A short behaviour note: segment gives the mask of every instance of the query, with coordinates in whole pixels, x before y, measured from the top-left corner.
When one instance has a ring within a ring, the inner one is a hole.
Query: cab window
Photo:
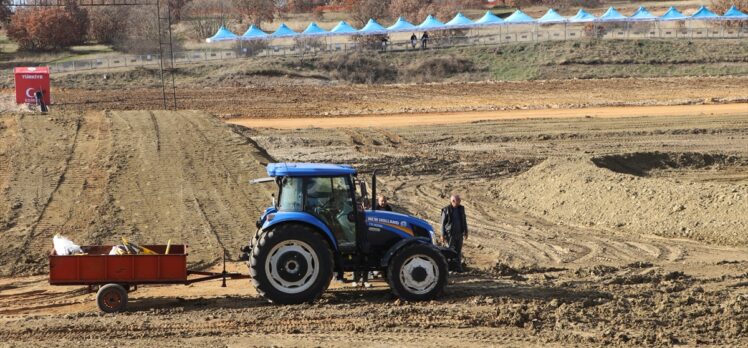
[[[278,209],[281,211],[302,211],[303,195],[303,184],[302,178],[286,177],[282,179],[280,187],[280,198],[278,204]]]

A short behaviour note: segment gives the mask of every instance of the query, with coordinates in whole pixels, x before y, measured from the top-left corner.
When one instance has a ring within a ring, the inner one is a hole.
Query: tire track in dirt
[[[215,218],[214,213],[222,213],[231,210],[225,209],[211,209],[207,207],[221,201],[219,196],[219,199],[201,198],[197,196],[202,196],[207,192],[214,192],[219,185],[213,179],[222,175],[227,175],[226,180],[230,180],[231,173],[224,167],[219,171],[203,176],[195,170],[196,165],[189,165],[184,167],[184,171],[193,182],[200,182],[203,187],[208,189],[197,192],[190,190],[199,219],[205,230],[216,242],[220,246],[221,252],[220,256],[217,255],[213,262],[218,262],[225,253],[229,252],[221,237],[227,230],[225,223],[234,219],[234,216],[230,217],[228,221],[216,219],[217,224],[212,223],[210,216]],[[171,116],[178,117],[184,122],[183,126],[189,136],[183,138],[189,139],[193,141],[197,141],[198,147],[203,150],[201,158],[190,153],[184,153],[188,164],[200,163],[199,167],[211,172],[214,168],[215,163],[208,165],[206,154],[213,154],[219,151],[197,125],[181,113],[177,113]],[[210,214],[205,212],[210,210]],[[189,128],[185,127],[189,124]]]
[[[23,263],[30,264],[33,268],[35,262],[38,262],[40,256],[44,255],[44,248],[38,244],[50,246],[52,227],[53,225],[51,221],[45,221],[51,204],[57,204],[55,196],[64,184],[70,185],[71,189],[83,182],[79,180],[80,176],[72,172],[66,183],[66,176],[70,168],[71,161],[76,154],[76,150],[79,144],[78,139],[82,126],[82,120],[79,118],[75,120],[75,132],[73,136],[71,149],[63,162],[63,168],[61,173],[56,182],[53,183],[53,187],[47,199],[42,206],[40,211],[31,225],[24,240],[20,249],[24,252],[18,254],[11,269],[11,275],[15,275],[24,268]],[[36,244],[34,249],[30,247],[32,243]]]
[[[15,203],[8,200],[9,183],[11,176],[15,154],[17,153],[16,149],[18,138],[16,130],[17,126],[16,116],[0,119],[0,193],[2,193],[2,197],[0,197],[0,218],[3,223],[0,226],[0,231],[10,227],[15,223],[15,215],[12,210]]]
[[[212,118],[198,117],[191,113],[180,113],[179,116],[186,122],[192,125],[206,144],[206,153],[219,156],[209,156],[204,159],[205,167],[216,172],[207,174],[215,189],[210,191],[208,197],[201,197],[200,201],[206,212],[206,217],[216,229],[218,235],[228,249],[228,257],[237,256],[238,247],[247,243],[251,233],[255,229],[254,218],[265,209],[265,197],[269,196],[272,186],[264,185],[252,185],[248,183],[249,179],[266,176],[264,165],[271,160],[266,151],[255,143],[238,134],[234,133],[229,136],[220,137],[213,134],[208,134],[207,130],[221,128],[224,124]],[[223,198],[227,196],[236,196],[242,198],[230,203]],[[243,168],[227,165],[232,161],[238,161]],[[244,231],[240,235],[229,231]]]
[[[23,250],[28,254],[25,261],[34,260],[39,264],[34,267],[45,266],[44,260],[52,245],[51,241],[54,234],[59,233],[81,243],[91,240],[91,232],[97,215],[96,211],[105,201],[108,178],[106,169],[111,148],[109,118],[101,113],[90,112],[78,120],[77,131],[74,137],[70,156],[66,162],[65,169],[56,188],[51,195],[36,224],[32,226],[28,241]],[[18,258],[15,268],[19,267],[23,257]]]
[[[199,246],[189,251],[202,262],[215,262],[214,250],[220,249],[220,242],[205,224],[194,191],[207,188],[201,187],[202,181],[190,176],[190,172],[196,164],[185,153],[193,151],[203,151],[192,134],[184,131],[190,129],[181,124],[173,122],[174,114],[158,112],[118,112],[118,119],[124,121],[127,128],[134,130],[129,134],[117,132],[124,146],[117,151],[125,160],[123,172],[116,181],[114,196],[121,205],[121,217],[125,224],[133,241],[164,244],[168,238],[175,243],[188,243]],[[137,150],[140,156],[134,157],[130,154],[132,150]],[[132,187],[138,187],[136,194],[132,194]]]
[[[156,152],[160,152],[161,144],[160,135],[160,131],[159,127],[158,122],[153,111],[149,111],[150,118],[153,124],[155,131]]]

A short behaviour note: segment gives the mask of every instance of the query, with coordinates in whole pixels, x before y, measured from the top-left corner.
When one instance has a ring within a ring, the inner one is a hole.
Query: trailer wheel
[[[253,283],[259,294],[265,297],[273,303],[286,304],[294,304],[315,301],[328,287],[332,278],[333,260],[332,253],[327,243],[322,236],[311,228],[303,225],[293,224],[286,224],[278,227],[261,235],[252,252],[250,260],[250,273]]]
[[[98,290],[96,298],[97,304],[100,310],[106,313],[112,313],[124,311],[126,307],[128,299],[127,290],[122,285],[116,284],[106,284]]]
[[[432,246],[424,244],[409,244],[394,255],[388,266],[386,277],[393,292],[398,298],[408,301],[425,301],[434,299],[442,292],[447,282],[447,274],[448,270],[446,260],[442,254]]]

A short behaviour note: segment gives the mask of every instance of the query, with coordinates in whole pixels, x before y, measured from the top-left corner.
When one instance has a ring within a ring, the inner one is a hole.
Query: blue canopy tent
[[[704,6],[701,6],[695,13],[690,16],[691,19],[698,19],[709,20],[718,19],[721,17],[716,14]]]
[[[569,22],[573,22],[577,23],[582,22],[592,22],[596,20],[598,18],[582,9],[579,9],[579,10],[575,16],[569,18]]]
[[[619,12],[613,7],[609,7],[607,11],[602,15],[599,18],[599,20],[604,21],[622,21],[628,18]]]
[[[365,26],[359,30],[358,29],[358,33],[364,35],[368,35],[383,34],[387,32],[387,29],[382,26],[373,19],[369,19],[369,20]]]
[[[504,23],[504,20],[490,12],[491,11],[487,11],[482,17],[474,22],[477,26],[499,25]]]
[[[258,40],[267,38],[268,34],[263,31],[254,25],[251,25],[247,30],[240,38],[242,40],[248,41],[249,40]]]
[[[350,25],[345,21],[340,21],[335,27],[330,30],[330,34],[335,35],[349,35],[356,34],[358,31]]]
[[[640,6],[631,17],[628,18],[631,20],[641,21],[646,20],[655,20],[658,18],[657,17],[651,14],[645,7],[641,6]]]
[[[308,36],[322,36],[327,35],[330,33],[329,32],[323,29],[316,24],[316,22],[311,22],[307,27],[301,34]]]
[[[222,26],[217,30],[216,34],[211,37],[206,39],[206,43],[211,43],[229,41],[235,41],[239,39],[239,36],[235,34],[223,26]]]
[[[526,14],[520,10],[516,10],[515,12],[504,20],[505,23],[531,23],[535,22],[535,19]]]
[[[418,29],[423,31],[428,30],[435,30],[446,29],[446,28],[445,24],[438,20],[434,17],[432,15],[428,15],[426,19],[420,24],[417,27]]]
[[[447,22],[445,25],[450,28],[468,28],[474,26],[475,24],[474,22],[465,16],[461,13],[457,13],[454,18]]]
[[[556,10],[552,9],[549,9],[542,17],[537,20],[540,23],[563,23],[567,21],[567,19],[559,14]]]
[[[297,35],[298,35],[298,33],[289,28],[286,24],[283,23],[269,36],[273,38],[290,37]]]
[[[386,29],[389,31],[394,32],[399,32],[412,31],[416,29],[416,26],[404,19],[403,17],[399,17],[395,23]]]
[[[536,20],[520,10],[516,10],[516,11],[506,18],[503,22],[510,24],[536,24]],[[533,37],[535,36],[537,25],[533,25]],[[507,34],[509,33],[509,27],[506,28]],[[501,32],[500,34],[501,37]],[[516,40],[516,35],[515,38]],[[501,31],[501,27],[500,30]]]
[[[728,9],[722,17],[723,19],[734,20],[748,20],[748,14],[746,14],[737,9],[734,5]]]
[[[661,20],[685,20],[687,17],[680,12],[674,7],[671,6],[663,15],[658,18]]]

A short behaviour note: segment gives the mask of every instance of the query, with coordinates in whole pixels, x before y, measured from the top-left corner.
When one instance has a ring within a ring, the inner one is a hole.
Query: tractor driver
[[[340,177],[326,178],[322,177],[320,178],[310,178],[307,191],[307,210],[324,221],[339,242],[341,246],[349,245],[351,246],[355,245],[355,223],[348,218],[354,211],[354,204],[349,194],[348,183],[344,177]]]
[[[337,224],[342,231],[341,236],[344,238],[338,240],[342,243],[341,244],[355,245],[355,230],[356,226],[354,221],[350,218],[354,215],[354,203],[351,198],[348,188],[348,185],[344,178],[333,178],[333,197],[337,213],[336,218]]]

